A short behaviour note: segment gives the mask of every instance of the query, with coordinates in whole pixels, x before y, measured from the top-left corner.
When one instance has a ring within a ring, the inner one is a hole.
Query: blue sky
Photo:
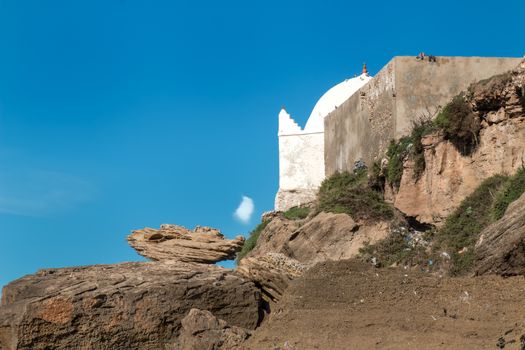
[[[523,56],[525,52],[523,25],[525,6],[522,0],[481,3],[474,1],[283,1],[81,1],[40,1],[0,0],[0,285],[41,268],[141,260],[125,242],[125,236],[134,229],[170,222],[187,226],[206,225],[220,228],[229,237],[248,232],[257,222],[262,211],[271,210],[278,183],[277,115],[282,104],[302,126],[321,93],[335,84],[359,72],[364,61],[375,74],[393,55],[415,55],[421,51],[437,55]],[[232,217],[243,196],[252,197],[256,211],[247,224]]]

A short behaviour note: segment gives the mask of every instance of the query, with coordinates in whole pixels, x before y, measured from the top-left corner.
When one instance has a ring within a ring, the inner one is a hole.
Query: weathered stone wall
[[[395,104],[393,93],[395,89],[394,60],[392,60],[371,80],[337,109],[325,118],[325,174],[330,175],[337,171],[351,170],[354,161],[360,159],[369,159],[374,157],[378,152],[386,147],[389,140],[393,138],[394,125],[392,116],[394,112]]]
[[[337,171],[351,170],[356,160],[363,159],[367,164],[371,164],[377,156],[385,152],[391,139],[399,137],[409,132],[412,121],[424,115],[431,114],[472,83],[515,68],[522,58],[443,57],[437,57],[437,62],[433,62],[417,60],[413,57],[395,57],[364,87],[325,119],[325,169],[327,177]]]

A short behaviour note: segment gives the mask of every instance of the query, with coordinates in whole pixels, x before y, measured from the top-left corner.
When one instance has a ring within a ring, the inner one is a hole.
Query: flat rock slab
[[[181,226],[168,224],[163,224],[160,229],[146,228],[134,231],[127,238],[129,244],[133,248],[141,255],[149,259],[156,261],[166,261],[171,260],[185,262],[196,263],[213,264],[220,261],[234,259],[237,252],[241,250],[244,243],[244,237],[239,236],[232,240],[225,239],[219,230],[207,227],[197,227],[193,230],[189,230]]]
[[[13,350],[110,349],[115,350],[146,349],[164,349],[175,343],[180,332],[182,320],[193,307],[209,311],[232,326],[254,329],[259,321],[260,292],[252,282],[247,281],[230,270],[215,266],[169,262],[146,262],[41,270],[37,274],[26,276],[11,283],[4,288],[0,310],[0,350]]]

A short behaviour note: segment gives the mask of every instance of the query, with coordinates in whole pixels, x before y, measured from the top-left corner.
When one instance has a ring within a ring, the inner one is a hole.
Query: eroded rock
[[[268,301],[275,301],[279,300],[291,281],[303,274],[307,267],[306,265],[279,253],[270,253],[260,256],[246,257],[242,259],[236,269],[236,271],[244,276],[248,279],[255,282],[262,290]]]
[[[414,175],[414,163],[410,160],[406,161],[399,190],[395,196],[394,206],[399,210],[421,222],[441,226],[444,221],[459,205],[462,200],[476,189],[484,179],[499,173],[513,174],[521,167],[525,160],[525,60],[517,68],[511,72],[477,83],[470,88],[466,99],[481,122],[481,128],[476,149],[471,155],[464,155],[450,142],[444,139],[440,133],[428,135],[421,140],[424,147],[425,171],[418,177]]]
[[[241,327],[231,326],[225,321],[214,316],[211,312],[198,309],[192,309],[182,321],[182,326],[181,333],[173,350],[231,350],[242,349],[242,343],[250,336],[251,332]]]
[[[254,284],[230,270],[215,266],[177,262],[128,263],[57,269],[47,269],[12,282],[4,288],[0,310],[0,350],[42,350],[46,349],[63,350],[69,349],[157,350],[173,344],[180,333],[182,320],[192,308],[207,310],[231,325],[254,330],[259,321],[260,291]]]
[[[378,222],[374,224],[361,225],[356,222],[347,214],[337,214],[321,212],[313,218],[305,220],[288,220],[283,217],[278,217],[272,220],[261,233],[256,247],[249,256],[263,256],[270,252],[281,253],[304,264],[312,264],[323,261],[348,259],[356,256],[365,242],[372,244],[386,237],[389,232],[389,225],[385,222]]]
[[[207,227],[197,227],[192,231],[181,226],[165,224],[158,229],[146,228],[134,231],[127,238],[129,244],[141,255],[149,259],[157,261],[168,261],[168,260],[185,262],[211,264],[221,261],[234,259],[237,252],[241,250],[244,243],[244,237],[239,236],[232,240],[225,239],[219,230]]]
[[[502,218],[483,230],[477,243],[475,248],[476,258],[474,271],[476,275],[491,274],[496,274],[505,276],[520,275],[525,275],[525,195],[522,195],[519,199],[510,204],[505,214]]]

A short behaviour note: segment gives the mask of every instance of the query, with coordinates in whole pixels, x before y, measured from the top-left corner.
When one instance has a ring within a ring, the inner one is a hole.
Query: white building
[[[362,74],[354,78],[345,80],[328,90],[317,102],[303,130],[295,121],[294,121],[284,108],[279,112],[279,128],[278,132],[279,144],[279,189],[275,201],[275,210],[283,211],[295,206],[310,202],[315,198],[318,189],[325,176],[324,149],[324,118],[349,98],[371,79],[364,65]]]

